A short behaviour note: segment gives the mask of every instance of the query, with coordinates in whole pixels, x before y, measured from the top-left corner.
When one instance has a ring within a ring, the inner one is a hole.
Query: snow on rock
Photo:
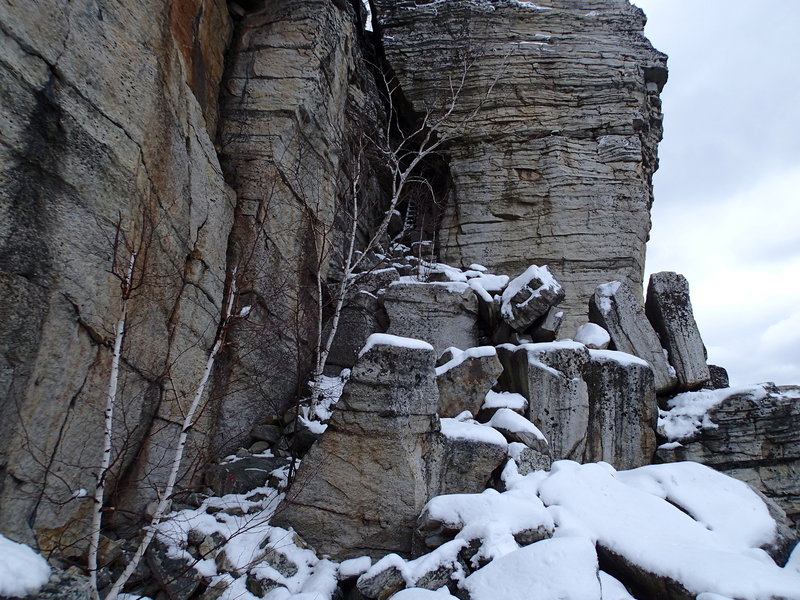
[[[610,341],[610,336],[606,330],[600,326],[594,323],[585,323],[578,328],[574,336],[574,340],[585,345],[588,348],[596,350],[603,350],[609,347]]]
[[[51,570],[49,565],[45,559],[28,546],[10,540],[0,534],[0,596],[19,597],[36,594],[42,586],[48,582]]]
[[[469,594],[470,600],[528,600],[532,598],[539,600],[601,600],[601,591],[598,576],[598,561],[593,544],[588,539],[574,538],[560,538],[542,541],[517,550],[498,559],[466,578],[459,586]]]
[[[417,339],[382,333],[374,333],[368,338],[366,343],[359,354],[359,358],[376,346],[390,346],[407,348],[411,349],[428,350],[433,350],[433,346],[425,341]]]
[[[444,351],[449,352],[452,357],[449,361],[442,365],[436,367],[436,375],[439,376],[462,363],[466,360],[472,358],[480,358],[496,356],[497,352],[495,346],[482,346],[470,348],[466,350],[461,350],[455,347],[451,346]]]
[[[522,332],[548,311],[550,307],[557,304],[563,300],[565,295],[563,288],[552,275],[547,266],[541,266],[531,265],[524,273],[509,282],[502,294],[500,312],[501,316],[516,330]]]
[[[541,432],[531,421],[508,408],[500,408],[494,414],[488,424],[502,433],[509,442],[520,442],[531,448],[544,452],[548,451],[548,444],[546,438]]]
[[[524,412],[528,404],[527,399],[520,394],[512,392],[497,392],[490,390],[486,395],[482,408],[486,410],[508,408],[517,412]]]
[[[589,352],[591,360],[598,362],[614,362],[624,366],[636,365],[651,368],[651,365],[646,361],[633,355],[624,352],[609,350],[590,350]]]
[[[730,522],[730,516],[720,519],[724,533],[712,531],[672,504],[651,493],[626,484],[625,479],[605,463],[579,465],[568,460],[554,463],[551,473],[546,476],[529,476],[511,484],[519,489],[536,490],[544,504],[557,509],[559,528],[565,527],[574,532],[581,531],[597,542],[598,550],[610,563],[631,574],[635,585],[646,592],[648,597],[659,597],[668,589],[683,589],[687,596],[706,592],[753,600],[766,600],[773,597],[800,598],[800,575],[779,568],[765,552],[744,542],[753,538],[752,530],[742,535],[733,535],[724,523]],[[749,501],[745,496],[741,520],[754,518],[748,511]],[[693,498],[702,493],[702,488],[684,492],[685,497]],[[672,477],[671,465],[665,465],[661,478]],[[698,485],[691,479],[684,477],[684,486]]]
[[[668,411],[660,411],[658,422],[658,433],[672,441],[684,441],[693,437],[701,430],[717,427],[709,418],[708,413],[734,395],[746,395],[751,401],[756,401],[766,398],[769,394],[764,384],[740,388],[728,388],[717,390],[707,390],[695,392],[686,392],[678,395],[668,401]]]
[[[444,418],[440,420],[442,434],[448,438],[459,440],[468,440],[478,442],[482,442],[498,446],[506,447],[507,443],[505,438],[502,434],[492,427],[475,422],[466,422],[460,421],[454,418]]]
[[[436,591],[419,588],[409,588],[399,592],[391,597],[392,600],[458,600],[453,596],[445,589],[436,590]]]
[[[738,545],[749,547],[760,547],[773,541],[776,534],[776,524],[763,501],[747,484],[698,463],[690,462],[681,462],[668,465],[651,465],[617,473],[616,477],[627,485],[665,499],[683,510],[708,529]]]
[[[454,494],[435,497],[426,505],[419,519],[418,530],[428,547],[434,547],[455,536],[456,540],[480,540],[481,547],[472,559],[474,567],[482,560],[495,558],[514,551],[519,548],[520,543],[527,544],[550,537],[554,529],[553,518],[537,498],[518,491],[500,493],[495,490],[489,489],[480,494]]]
[[[346,560],[341,563],[339,567],[339,578],[343,580],[353,577],[359,576],[368,570],[372,565],[371,559],[367,556],[364,556]]]

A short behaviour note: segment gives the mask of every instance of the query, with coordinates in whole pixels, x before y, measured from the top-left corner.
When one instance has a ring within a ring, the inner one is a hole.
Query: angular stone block
[[[503,389],[519,393],[529,401],[527,416],[541,431],[549,442],[553,460],[566,458],[582,462],[585,454],[589,415],[589,398],[586,384],[583,379],[583,370],[589,359],[588,350],[581,344],[569,341],[539,344],[503,345],[498,347],[498,355],[505,369],[499,384]]]
[[[650,275],[645,306],[646,315],[660,338],[662,346],[669,352],[669,361],[675,370],[680,391],[694,390],[699,388],[710,379],[710,373],[706,361],[706,351],[693,315],[688,282],[684,276],[673,272],[660,272]]]
[[[478,304],[474,291],[466,284],[458,282],[432,283],[414,283],[396,282],[387,287],[382,299],[390,321],[388,333],[400,336],[422,339],[432,344],[438,354],[448,347],[468,348],[479,345],[479,333],[477,324]]]
[[[605,461],[618,469],[629,469],[650,463],[656,448],[655,430],[658,413],[652,368],[646,361],[620,352],[604,350],[589,350],[590,359],[585,368],[584,377],[588,387],[590,411],[586,459],[589,462]]]

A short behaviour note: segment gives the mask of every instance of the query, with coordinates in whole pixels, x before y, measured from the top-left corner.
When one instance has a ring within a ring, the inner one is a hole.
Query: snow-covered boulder
[[[656,449],[656,437],[655,433],[658,411],[652,367],[646,361],[625,353],[607,350],[589,350],[590,359],[584,370],[584,376],[588,389],[590,410],[586,461],[606,461],[621,470],[649,464]]]
[[[698,389],[710,379],[710,373],[707,365],[705,348],[693,315],[688,282],[684,276],[673,272],[661,272],[650,275],[645,305],[646,315],[660,338],[662,344],[669,354],[669,362],[675,369],[678,382],[678,390],[683,391]]]
[[[402,281],[390,284],[383,295],[383,303],[389,318],[389,327],[388,332],[394,335],[410,337],[425,340],[435,347],[437,355],[450,346],[465,348],[479,346],[479,335],[477,323],[478,305],[475,293],[466,282],[436,282],[430,283]]]
[[[495,412],[488,424],[490,426],[503,434],[508,442],[515,442],[522,443],[530,448],[535,449],[541,452],[549,452],[549,448],[547,440],[540,430],[528,419],[507,408],[501,408]]]
[[[585,323],[578,328],[575,333],[574,340],[585,345],[588,349],[601,350],[607,349],[611,340],[610,336],[606,330],[594,323]]]
[[[664,394],[674,389],[677,381],[674,371],[668,362],[658,336],[646,316],[642,305],[625,282],[615,281],[598,286],[589,303],[589,317],[591,321],[601,326],[609,333],[614,349],[642,358],[652,365],[655,377],[655,386],[657,394]]]
[[[439,392],[439,415],[446,417],[454,417],[466,410],[476,415],[483,404],[486,394],[496,383],[503,370],[495,348],[491,346],[483,346],[462,351],[455,348],[448,348],[450,359],[436,369],[436,381]]]
[[[470,600],[529,600],[533,598],[537,600],[601,600],[601,590],[598,575],[598,558],[593,545],[588,539],[576,538],[560,538],[542,541],[519,549],[495,560],[466,578],[460,586]]]
[[[502,408],[507,408],[521,415],[528,415],[528,402],[526,398],[520,394],[512,392],[498,392],[491,390],[486,393],[484,401],[477,419],[483,422],[489,421],[495,412]]]
[[[589,416],[589,398],[587,386],[583,378],[583,370],[589,359],[588,350],[581,344],[569,340],[542,344],[504,345],[498,347],[498,355],[505,368],[499,384],[505,389],[519,393],[529,401],[527,416],[545,436],[550,445],[550,450],[554,459],[567,458],[582,461],[585,453]]]
[[[693,600],[701,594],[716,594],[722,597],[761,600],[776,598],[800,599],[800,572],[780,567],[759,547],[775,538],[776,526],[763,502],[747,486],[699,464],[655,465],[619,473],[605,463],[578,464],[561,460],[544,478],[533,475],[517,480],[511,489],[524,489],[537,494],[547,507],[557,507],[560,528],[595,540],[601,564],[631,588],[637,598],[662,598],[672,600]]]
[[[503,292],[500,310],[501,317],[514,329],[519,332],[523,332],[536,321],[546,314],[551,307],[561,302],[565,296],[564,290],[550,272],[547,266],[530,265],[526,271],[516,278],[511,280]]]
[[[508,445],[503,435],[491,427],[474,422],[465,422],[450,418],[441,419],[441,449],[436,461],[440,469],[440,482],[436,494],[477,493],[486,488],[493,472],[502,464],[507,455]]]

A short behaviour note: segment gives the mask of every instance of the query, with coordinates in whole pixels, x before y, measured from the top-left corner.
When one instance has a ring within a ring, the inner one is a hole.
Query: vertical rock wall
[[[151,477],[159,478],[158,461],[204,365],[224,291],[227,236],[233,220],[233,198],[223,179],[212,141],[216,117],[216,94],[231,26],[224,0],[147,0],[128,2],[44,0],[36,4],[0,2],[0,302],[0,532],[47,550],[78,551],[83,543],[91,500],[69,499],[75,491],[94,489],[96,468],[100,462],[103,404],[108,385],[114,324],[120,311],[120,286],[112,271],[115,238],[138,248],[137,289],[131,301],[120,379],[113,480],[122,475],[127,488],[146,503]],[[145,466],[134,473],[131,462],[140,449]],[[118,251],[119,266],[129,261],[123,242]],[[201,434],[212,425],[201,419],[195,430]]]
[[[598,282],[624,280],[641,296],[645,248],[650,227],[651,177],[657,165],[656,146],[662,135],[659,92],[666,79],[666,56],[654,50],[643,36],[644,15],[626,0],[544,0],[533,2],[470,0],[423,2],[412,0],[375,0],[384,50],[406,97],[418,113],[442,106],[462,79],[466,82],[457,99],[455,125],[467,119],[462,135],[448,146],[453,189],[440,229],[440,255],[443,260],[464,266],[475,262],[513,276],[531,264],[547,264],[566,290],[564,326],[568,336],[585,316],[588,299]],[[482,109],[471,119],[469,115],[482,103]]]
[[[221,451],[237,448],[254,423],[270,414],[280,414],[299,391],[313,358],[318,322],[317,272],[326,278],[329,256],[337,238],[337,210],[343,214],[350,188],[354,139],[362,129],[374,131],[375,97],[371,74],[363,60],[352,8],[347,4],[338,7],[329,0],[279,0],[243,17],[228,56],[228,68],[222,90],[221,151],[226,175],[238,194],[238,201],[228,257],[240,272],[243,302],[253,306],[249,319],[235,330],[227,361],[217,385],[220,400],[217,445]]]

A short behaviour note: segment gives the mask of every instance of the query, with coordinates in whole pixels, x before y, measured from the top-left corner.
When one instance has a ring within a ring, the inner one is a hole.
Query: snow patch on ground
[[[593,544],[589,540],[578,538],[560,538],[541,541],[515,551],[497,559],[465,579],[461,587],[468,591],[471,600],[528,600],[532,598],[553,600],[560,599],[596,599],[600,597],[600,583],[597,576],[598,560]]]
[[[13,541],[0,534],[0,596],[19,597],[36,594],[42,586],[48,582],[50,575],[50,567],[45,559],[28,546]]]

